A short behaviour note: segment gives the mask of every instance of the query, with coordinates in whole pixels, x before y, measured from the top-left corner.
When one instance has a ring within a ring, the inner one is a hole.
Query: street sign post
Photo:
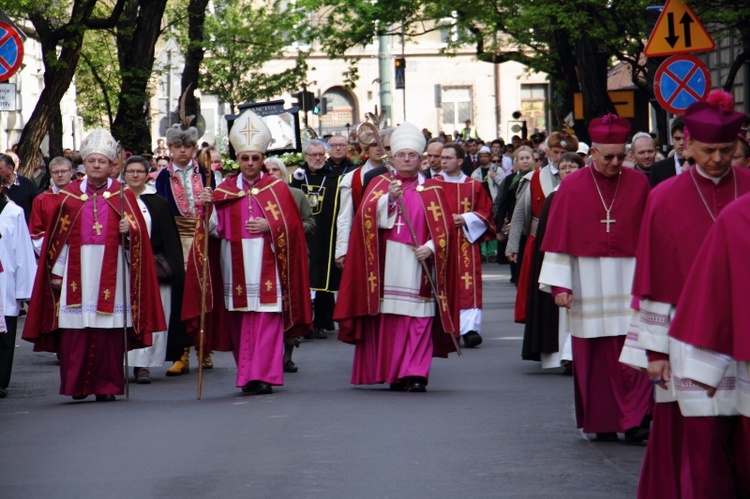
[[[20,69],[22,63],[24,52],[23,41],[18,31],[12,26],[4,22],[0,22],[0,82],[6,81]]]
[[[696,102],[705,100],[711,88],[711,79],[710,74],[703,62],[691,55],[673,55],[658,67],[654,79],[654,92],[657,100],[664,109],[673,114],[683,114],[690,105]]]
[[[715,43],[704,26],[690,7],[682,0],[667,0],[665,5],[648,40],[644,53],[648,57],[668,56],[678,54],[710,51],[715,48]]]

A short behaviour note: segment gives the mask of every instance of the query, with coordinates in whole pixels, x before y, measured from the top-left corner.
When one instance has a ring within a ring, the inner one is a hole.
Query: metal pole
[[[404,66],[404,87],[402,90],[403,122],[407,121],[406,108],[406,76],[405,74],[406,70]],[[404,35],[405,27],[402,21],[401,40],[401,55],[405,62],[405,33]]]
[[[393,123],[392,114],[391,73],[391,59],[390,54],[389,39],[387,35],[380,35],[378,38],[378,49],[379,71],[380,87],[379,91],[380,103],[380,107],[386,114],[386,120],[389,125]]]

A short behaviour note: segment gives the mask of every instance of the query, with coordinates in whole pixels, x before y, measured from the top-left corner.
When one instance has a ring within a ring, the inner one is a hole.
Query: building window
[[[320,117],[323,131],[324,134],[345,131],[347,125],[351,126],[357,123],[356,117],[356,107],[353,97],[345,90],[337,86],[326,91],[323,95],[326,100],[327,113]]]
[[[547,104],[548,84],[521,84],[521,107],[522,119],[526,121],[529,132],[548,130],[546,106]]]
[[[443,87],[441,93],[441,108],[443,131],[450,134],[454,131],[462,131],[465,121],[472,119],[472,96],[471,87],[461,87],[447,88]]]

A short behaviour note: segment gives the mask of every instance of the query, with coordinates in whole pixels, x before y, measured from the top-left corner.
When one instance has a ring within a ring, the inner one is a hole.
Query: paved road
[[[215,353],[216,370],[206,372],[202,400],[196,401],[197,372],[177,378],[165,378],[165,368],[153,370],[154,384],[131,386],[130,400],[112,403],[76,402],[58,395],[58,369],[52,354],[34,354],[27,342],[19,341],[10,397],[0,401],[0,498],[76,497],[155,498],[187,497],[360,498],[416,498],[491,497],[634,498],[644,447],[621,444],[596,444],[586,441],[574,427],[571,378],[555,372],[542,372],[536,363],[520,361],[522,327],[511,322],[515,290],[508,282],[507,267],[485,264],[484,344],[459,358],[435,359],[427,393],[393,393],[381,387],[353,388],[349,383],[353,347],[330,339],[307,341],[294,353],[301,372],[287,375],[286,384],[270,396],[243,397],[234,386],[235,367],[230,353]]]

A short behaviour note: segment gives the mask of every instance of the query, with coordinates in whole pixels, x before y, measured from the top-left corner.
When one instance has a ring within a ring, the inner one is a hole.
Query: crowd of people
[[[213,368],[212,351],[231,351],[237,364],[236,386],[248,395],[270,394],[298,369],[292,352],[306,340],[324,340],[338,328],[338,339],[354,345],[351,384],[387,384],[392,391],[425,392],[433,358],[482,344],[482,263],[508,264],[517,292],[513,319],[525,325],[521,357],[573,375],[577,427],[597,442],[648,442],[639,489],[640,497],[732,497],[750,493],[750,349],[745,335],[741,288],[745,271],[740,259],[745,248],[750,167],[747,122],[728,95],[717,91],[670,123],[671,155],[662,158],[653,135],[632,131],[628,121],[611,114],[590,121],[588,145],[567,130],[483,143],[471,123],[451,141],[406,122],[389,129],[372,116],[358,134],[310,140],[303,145],[304,164],[291,170],[278,157],[266,156],[272,135],[261,117],[246,109],[233,124],[229,136],[239,170],[225,174],[221,154],[206,144],[198,150],[199,132],[187,122],[172,126],[150,157],[123,154],[114,138],[102,128],[90,133],[79,150],[48,161],[40,156],[30,179],[17,174],[13,152],[0,156],[0,292],[0,398],[8,395],[18,317],[29,303],[23,335],[39,351],[56,353],[60,364],[60,395],[110,402],[125,393],[126,375],[141,384],[151,383],[151,368],[170,363],[166,376],[188,375],[193,348],[200,370]]]

